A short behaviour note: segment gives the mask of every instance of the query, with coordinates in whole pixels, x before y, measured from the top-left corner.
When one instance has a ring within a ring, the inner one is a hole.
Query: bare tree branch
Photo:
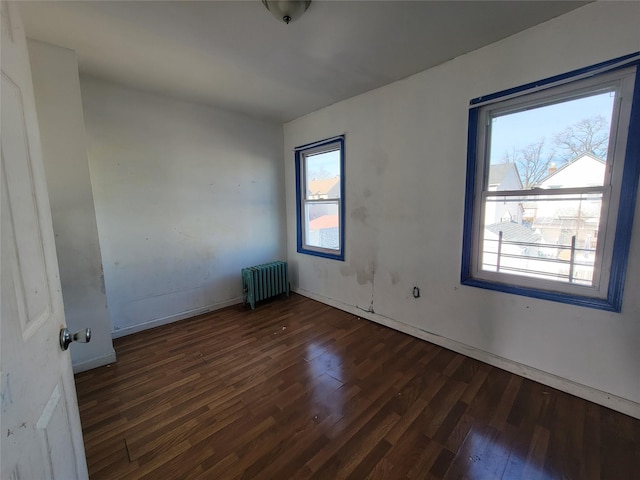
[[[576,123],[553,135],[552,147],[546,146],[544,137],[533,143],[521,148],[512,147],[511,151],[506,151],[502,159],[503,163],[515,163],[524,189],[533,188],[549,175],[549,170],[553,163],[560,166],[582,154],[588,153],[605,160],[607,152],[609,139],[609,124],[606,118],[600,114],[593,117],[583,119]]]
[[[560,151],[559,160],[569,160],[583,153],[588,153],[605,160],[607,152],[609,137],[609,125],[607,120],[603,115],[598,115],[593,117],[584,119],[554,135],[553,142]]]
[[[545,146],[545,138],[541,138],[539,141],[526,146],[520,149],[513,148],[510,152],[505,152],[503,158],[503,162],[508,163],[514,163],[518,171],[524,189],[529,189],[535,186],[548,175],[549,169],[553,160],[554,152],[553,150],[544,154]]]

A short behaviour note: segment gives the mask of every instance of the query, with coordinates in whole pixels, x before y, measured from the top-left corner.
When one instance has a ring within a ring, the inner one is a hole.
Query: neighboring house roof
[[[323,215],[309,222],[309,230],[319,230],[333,228],[337,228],[339,223],[338,215]]]
[[[522,188],[520,177],[515,164],[513,163],[502,163],[500,164],[496,164],[490,165],[489,172],[489,180],[488,182],[489,186],[502,184],[509,174],[512,172],[520,185],[520,188]]]
[[[537,243],[542,239],[541,235],[522,225],[511,222],[500,222],[486,226],[486,229],[495,234],[498,235],[501,230],[503,233],[503,240],[508,241],[518,242]]]
[[[563,174],[565,170],[569,169],[573,167],[580,161],[587,159],[593,160],[605,166],[607,162],[586,151],[570,160],[562,166],[558,168],[538,182],[538,185],[542,186],[545,184],[549,185],[553,180],[554,177],[559,176],[559,174]]]
[[[323,179],[317,179],[311,180],[307,182],[307,189],[309,195],[325,195],[333,197],[339,195],[339,186],[340,178],[341,177],[337,176],[333,178]]]

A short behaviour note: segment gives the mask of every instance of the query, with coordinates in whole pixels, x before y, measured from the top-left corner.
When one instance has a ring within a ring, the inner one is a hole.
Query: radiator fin
[[[281,261],[277,261],[245,268],[241,270],[243,293],[243,305],[250,304],[251,308],[255,309],[255,302],[285,293],[289,297],[289,283],[287,262]]]

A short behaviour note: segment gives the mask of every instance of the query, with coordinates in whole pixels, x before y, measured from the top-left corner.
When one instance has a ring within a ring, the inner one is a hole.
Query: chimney
[[[548,171],[549,175],[553,174],[557,169],[555,162],[552,162],[550,165],[549,169]]]

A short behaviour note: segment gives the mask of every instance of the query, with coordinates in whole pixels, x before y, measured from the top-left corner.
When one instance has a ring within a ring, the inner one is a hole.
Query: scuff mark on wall
[[[10,374],[8,372],[3,378],[2,387],[0,391],[0,395],[1,409],[4,413],[13,403],[10,380]]]
[[[379,155],[374,156],[372,162],[375,167],[375,172],[376,170],[377,175],[381,176],[386,170],[389,162],[389,158],[385,151],[378,151]]]
[[[351,215],[352,219],[366,225],[369,215],[367,207],[363,206],[362,206],[352,210]]]
[[[351,265],[345,265],[340,268],[340,272],[342,276],[351,276],[355,275],[357,280],[358,284],[363,285],[369,283],[373,284],[375,271],[375,261],[371,261],[370,265],[364,268]]]
[[[357,308],[371,313],[375,313],[374,308],[375,286],[376,260],[371,260],[366,269],[356,268],[350,265],[341,267],[340,271],[343,276],[350,276],[355,274],[357,280],[360,285],[365,285],[369,282],[371,285],[371,299],[369,307],[365,309],[356,305]]]
[[[104,273],[103,264],[101,264],[100,267],[100,291],[104,294],[106,294],[106,290],[104,277]]]
[[[369,308],[369,312],[374,313],[375,313],[374,307],[375,287],[375,267],[376,269],[375,261],[372,261],[371,270],[371,286],[372,284],[371,300]]]

